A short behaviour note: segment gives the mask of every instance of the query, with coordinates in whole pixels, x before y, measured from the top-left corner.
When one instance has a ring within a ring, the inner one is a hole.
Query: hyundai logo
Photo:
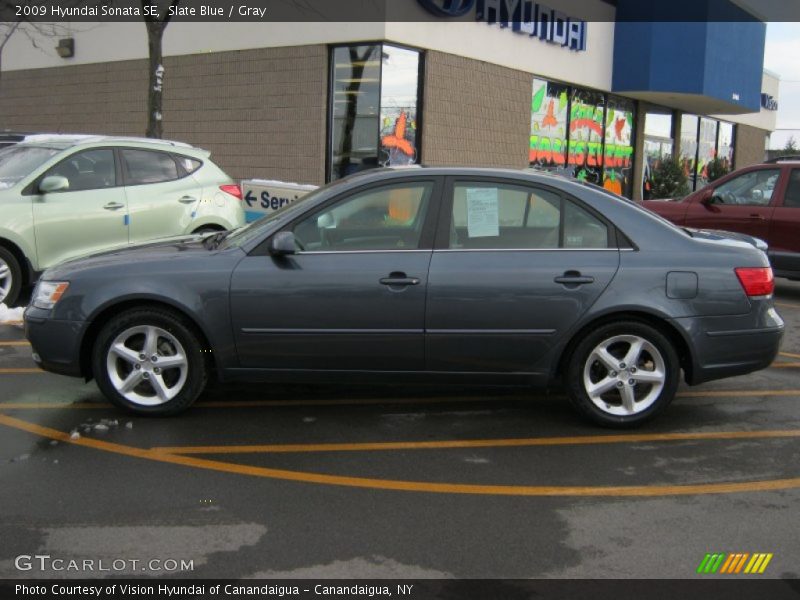
[[[458,17],[464,15],[472,9],[476,0],[418,0],[420,4],[430,12],[437,16],[444,17]]]

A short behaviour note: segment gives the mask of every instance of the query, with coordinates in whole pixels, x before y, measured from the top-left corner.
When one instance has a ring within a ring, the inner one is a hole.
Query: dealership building
[[[775,128],[779,77],[763,70],[766,18],[744,0],[695,0],[693,14],[722,15],[718,20],[665,20],[657,5],[636,0],[552,0],[546,4],[528,0],[392,0],[387,20],[290,22],[190,22],[175,18],[164,32],[163,136],[209,149],[215,161],[235,178],[260,178],[318,184],[370,167],[407,164],[536,167],[569,174],[637,199],[648,195],[650,170],[665,153],[679,156],[693,188],[705,184],[709,162],[716,157],[731,169],[762,161],[770,132]],[[40,40],[43,51],[33,48],[25,35],[14,35],[4,50],[0,83],[0,130],[144,135],[148,87],[147,34],[140,22],[71,23],[60,28],[62,53],[54,51],[59,39]]]

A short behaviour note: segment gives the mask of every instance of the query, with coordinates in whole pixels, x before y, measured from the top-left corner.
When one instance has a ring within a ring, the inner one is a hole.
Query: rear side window
[[[800,169],[793,169],[791,173],[785,194],[783,205],[785,207],[800,208]]]
[[[127,185],[151,184],[176,180],[180,177],[177,165],[172,156],[166,153],[135,149],[122,149],[122,155],[127,173]]]
[[[578,205],[551,191],[520,186],[477,182],[465,182],[455,184],[454,193],[449,248],[454,249],[547,249],[570,248],[608,248],[609,226]]]
[[[189,174],[193,173],[201,167],[203,163],[201,161],[194,158],[180,155],[176,155],[175,158],[178,162],[181,167],[185,172]]]

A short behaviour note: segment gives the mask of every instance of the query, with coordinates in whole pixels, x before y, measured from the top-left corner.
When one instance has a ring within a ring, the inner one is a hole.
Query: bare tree
[[[55,38],[64,37],[68,35],[68,30],[63,24],[38,22],[23,19],[16,21],[0,22],[0,82],[2,77],[2,62],[3,52],[8,43],[15,35],[26,37],[29,42],[34,48],[44,51],[43,45],[46,40],[51,40]]]
[[[164,32],[172,17],[172,13],[181,0],[170,0],[169,5],[161,14],[161,18],[150,15],[145,11],[145,4],[152,4],[147,0],[140,0],[147,30],[149,59],[149,83],[147,108],[148,120],[146,132],[146,137],[161,138],[163,134],[162,112],[165,69],[163,65],[162,40]]]

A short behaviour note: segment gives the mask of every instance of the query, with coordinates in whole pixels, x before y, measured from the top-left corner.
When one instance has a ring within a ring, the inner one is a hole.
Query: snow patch
[[[8,324],[17,325],[22,323],[24,307],[12,308],[7,307],[5,304],[0,304],[0,324]]]

